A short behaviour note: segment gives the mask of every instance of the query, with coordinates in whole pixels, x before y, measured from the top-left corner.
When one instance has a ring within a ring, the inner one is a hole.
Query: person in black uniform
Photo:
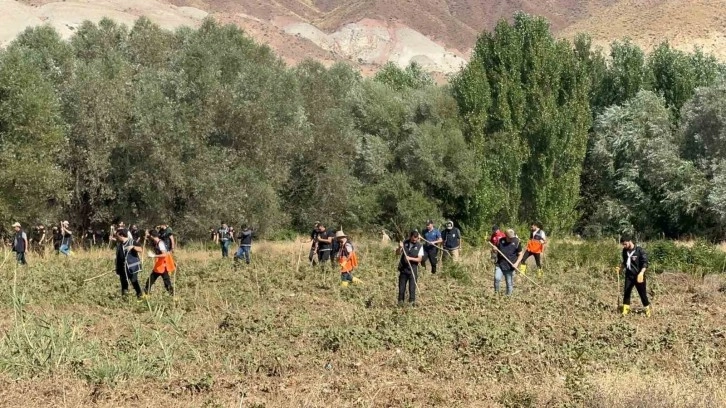
[[[645,273],[649,265],[648,257],[644,249],[639,246],[635,245],[633,238],[629,236],[621,236],[622,252],[622,263],[620,269],[620,273],[624,273],[625,280],[622,313],[623,317],[630,312],[630,299],[633,288],[637,290],[645,310],[646,317],[651,317],[651,309],[649,300],[647,294]]]
[[[418,265],[423,261],[424,255],[424,248],[420,241],[420,233],[415,230],[410,233],[408,240],[399,243],[396,253],[401,255],[398,266],[399,275],[398,286],[398,305],[403,307],[405,299],[406,288],[408,285],[409,301],[412,306],[415,306],[418,274]]]
[[[333,236],[330,235],[323,224],[319,224],[318,231],[316,239],[317,245],[317,254],[319,263],[324,266],[325,262],[329,262],[331,259],[331,255]]]

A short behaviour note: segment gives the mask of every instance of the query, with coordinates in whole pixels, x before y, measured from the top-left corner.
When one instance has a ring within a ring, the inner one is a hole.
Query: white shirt
[[[160,240],[158,244],[158,248],[162,253],[167,252],[167,249],[163,241]]]

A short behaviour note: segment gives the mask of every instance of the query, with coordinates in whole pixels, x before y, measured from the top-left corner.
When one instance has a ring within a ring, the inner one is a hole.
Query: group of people
[[[153,285],[158,278],[162,278],[165,288],[170,295],[174,296],[174,288],[171,276],[177,269],[172,253],[176,244],[171,228],[167,225],[162,225],[149,231],[140,231],[136,229],[126,229],[122,222],[113,228],[113,234],[110,239],[116,244],[115,271],[120,280],[122,297],[128,297],[129,282],[134,289],[137,300],[141,301],[147,297]],[[147,241],[150,240],[153,248],[147,255],[154,263],[150,274],[147,279],[143,292],[139,283],[138,276],[143,266],[143,251]]]
[[[221,226],[215,231],[214,229],[210,229],[210,233],[212,241],[220,246],[223,258],[229,258],[229,248],[235,241],[235,230],[225,222],[220,222]],[[251,262],[251,253],[252,241],[254,234],[254,229],[246,225],[242,225],[240,233],[236,237],[239,242],[239,246],[234,256],[235,266],[238,261],[244,260],[248,266]]]
[[[155,281],[161,277],[168,292],[173,296],[174,288],[170,275],[177,269],[172,254],[177,244],[171,227],[163,224],[150,231],[140,231],[135,225],[127,229],[123,221],[111,227],[109,241],[116,244],[116,271],[120,279],[122,296],[127,296],[130,282],[139,300],[147,295]],[[433,221],[429,220],[422,232],[413,229],[406,240],[399,242],[396,252],[400,257],[398,264],[398,304],[405,305],[407,291],[409,304],[415,306],[419,267],[426,269],[427,262],[431,267],[431,273],[436,275],[440,253],[442,260],[459,261],[462,235],[452,221],[446,221],[442,230],[436,228]],[[489,238],[494,269],[494,292],[500,293],[501,281],[505,281],[507,296],[513,294],[515,271],[526,275],[526,261],[533,256],[537,270],[537,276],[541,277],[543,258],[547,244],[547,237],[540,223],[535,222],[530,225],[530,235],[525,248],[513,229],[502,230],[495,225]],[[342,230],[334,232],[318,221],[310,235],[311,244],[309,259],[311,265],[339,264],[342,287],[362,282],[353,274],[359,263],[354,244]],[[637,290],[648,317],[652,313],[647,295],[645,273],[648,266],[647,253],[629,236],[623,236],[621,240],[622,246],[622,263],[617,271],[625,277],[622,314],[627,315],[630,311],[630,300],[633,288]],[[228,258],[230,245],[238,239],[239,247],[234,256],[235,262],[242,260],[249,264],[251,260],[251,248],[254,231],[250,226],[242,225],[239,235],[235,236],[234,229],[222,221],[219,229],[210,231],[212,240],[220,246],[223,258]],[[12,225],[15,232],[12,246],[19,264],[26,265],[25,255],[29,248],[40,248],[40,254],[44,253],[45,234],[43,225],[35,226],[30,240],[18,222]],[[69,256],[72,243],[72,233],[66,220],[53,227],[52,241],[58,253]],[[143,291],[138,281],[138,275],[142,268],[142,255],[147,239],[151,239],[154,249],[147,254],[154,259],[154,266]]]
[[[46,243],[51,242],[56,253],[65,255],[66,256],[70,255],[73,237],[68,221],[61,221],[58,226],[53,226],[50,237],[46,237],[45,227],[41,224],[34,226],[30,236],[23,230],[22,226],[19,222],[15,222],[12,226],[13,230],[13,236],[10,245],[15,253],[18,264],[23,265],[27,265],[26,256],[26,252],[32,251],[42,257],[45,257],[46,247]]]

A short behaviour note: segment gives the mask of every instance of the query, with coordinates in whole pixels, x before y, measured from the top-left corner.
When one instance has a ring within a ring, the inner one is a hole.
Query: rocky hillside
[[[184,25],[196,25],[209,14],[221,21],[238,24],[259,41],[267,43],[289,62],[293,63],[305,58],[313,58],[328,63],[344,60],[359,64],[364,72],[370,72],[390,60],[403,66],[415,60],[430,71],[444,74],[454,72],[464,63],[479,33],[494,26],[499,19],[509,17],[518,10],[544,16],[550,20],[554,31],[565,38],[584,31],[591,33],[598,44],[605,46],[613,39],[627,37],[647,48],[667,39],[678,48],[689,49],[697,45],[726,59],[726,0],[539,0],[287,0],[265,1],[205,0],[77,0],[59,1],[37,0],[0,0],[0,44],[8,42],[27,25],[51,24],[67,37],[83,19],[98,20],[106,15],[130,25],[139,15],[146,15],[166,29]]]

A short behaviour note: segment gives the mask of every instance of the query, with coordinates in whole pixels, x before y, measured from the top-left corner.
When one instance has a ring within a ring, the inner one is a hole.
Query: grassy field
[[[519,277],[513,298],[492,294],[492,268],[487,251],[467,250],[460,265],[443,267],[442,275],[421,275],[419,308],[396,308],[397,260],[391,249],[372,242],[359,244],[361,286],[340,288],[337,271],[322,272],[307,265],[307,247],[299,243],[259,243],[253,249],[253,266],[233,270],[230,260],[220,260],[218,251],[190,250],[178,253],[179,272],[175,276],[178,300],[169,297],[158,280],[148,302],[121,301],[116,274],[84,282],[88,278],[113,270],[113,251],[81,253],[70,259],[29,257],[29,267],[16,268],[10,252],[2,266],[0,364],[0,406],[288,407],[726,407],[726,278],[723,274],[681,273],[661,264],[660,273],[648,275],[654,313],[650,319],[638,312],[623,318],[616,311],[620,292],[614,268],[618,262],[619,248],[613,241],[593,243],[553,242],[540,288]]]

